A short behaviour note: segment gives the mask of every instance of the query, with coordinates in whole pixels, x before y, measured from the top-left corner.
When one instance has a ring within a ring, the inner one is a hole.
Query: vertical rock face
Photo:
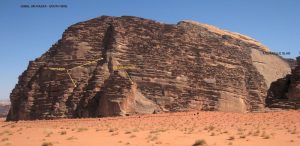
[[[125,16],[121,17],[113,17],[104,16],[72,25],[64,32],[62,38],[40,57],[30,62],[26,71],[19,77],[19,81],[10,96],[12,105],[7,120],[47,119],[58,118],[93,117],[127,115],[141,113],[151,113],[161,111],[209,110],[232,111],[239,111],[243,112],[263,109],[268,86],[272,81],[289,73],[289,67],[287,63],[277,56],[262,60],[255,60],[258,53],[269,50],[251,38],[235,33],[224,31],[211,26],[191,21],[182,21],[175,25],[163,24],[154,21],[141,18]],[[272,71],[277,71],[276,75],[266,75]],[[268,66],[273,64],[281,64],[280,68],[275,66]],[[255,65],[258,63],[267,64],[267,66]]]
[[[292,71],[292,75],[290,81],[290,85],[288,91],[288,98],[289,100],[293,100],[300,101],[300,57],[297,57],[297,65]]]
[[[268,95],[266,99],[267,106],[273,108],[295,109],[300,109],[300,57],[297,57],[297,65],[293,68],[292,73],[288,75],[273,82],[268,92]]]

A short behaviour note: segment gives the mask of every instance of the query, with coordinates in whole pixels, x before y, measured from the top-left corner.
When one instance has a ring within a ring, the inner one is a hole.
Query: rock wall
[[[267,107],[273,108],[290,109],[300,109],[300,57],[297,57],[297,66],[293,69],[291,74],[287,75],[284,77],[277,80],[272,83],[270,88],[268,91],[268,95],[266,99],[266,103]]]
[[[297,58],[297,65],[292,71],[292,75],[290,79],[290,85],[288,91],[288,99],[294,101],[292,100],[299,101],[300,101],[300,56],[298,57]]]
[[[265,66],[265,71],[261,71],[254,63],[252,52],[268,51],[268,49],[253,39],[239,34],[221,30],[215,27],[191,21],[182,21],[175,25],[161,23],[151,20],[129,16],[117,17],[102,16],[94,19],[72,25],[64,32],[62,38],[40,57],[30,62],[28,68],[19,78],[19,82],[13,90],[10,97],[12,105],[6,120],[52,119],[57,118],[94,117],[126,115],[144,113],[150,113],[174,111],[201,110],[235,111],[242,112],[260,110],[264,108],[268,84],[277,77],[265,78],[275,66]],[[289,67],[283,65],[283,69],[276,69],[280,75],[284,75]],[[275,55],[272,59],[276,59],[276,63],[286,63]]]

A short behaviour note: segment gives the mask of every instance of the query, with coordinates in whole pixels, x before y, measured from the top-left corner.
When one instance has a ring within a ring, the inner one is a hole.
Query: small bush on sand
[[[263,138],[265,139],[269,139],[271,137],[268,135],[264,135]]]
[[[241,140],[242,139],[246,138],[246,135],[240,135]]]
[[[200,140],[196,140],[194,144],[191,146],[205,146],[207,144],[205,140],[201,139]]]
[[[66,139],[67,140],[73,140],[78,139],[76,137],[72,136]]]
[[[54,132],[50,132],[46,134],[46,137],[50,137],[53,133]]]
[[[216,128],[214,126],[210,125],[208,128],[209,131],[212,131]]]
[[[68,133],[65,131],[61,131],[60,134],[62,135],[66,135]]]
[[[85,128],[78,128],[77,132],[87,131],[89,129]]]
[[[42,146],[52,146],[54,145],[50,142],[44,142],[43,141]]]
[[[6,138],[2,138],[1,141],[8,141],[10,139]]]
[[[234,140],[235,139],[234,136],[231,136],[227,139],[230,140]]]

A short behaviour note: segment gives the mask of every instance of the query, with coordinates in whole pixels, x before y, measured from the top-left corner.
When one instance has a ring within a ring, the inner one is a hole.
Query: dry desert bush
[[[236,138],[233,136],[231,136],[227,139],[230,140],[234,140]]]
[[[65,131],[61,131],[60,134],[62,135],[66,135],[68,133]]]
[[[87,128],[79,128],[78,127],[77,132],[87,131],[89,129]]]
[[[73,140],[78,139],[76,137],[72,136],[66,139],[67,140]]]
[[[194,144],[191,146],[203,146],[207,145],[206,141],[202,139],[198,139],[200,140],[196,140]]]
[[[50,142],[43,142],[41,146],[52,146],[54,145]]]
[[[10,140],[7,138],[2,138],[1,140],[2,142]]]

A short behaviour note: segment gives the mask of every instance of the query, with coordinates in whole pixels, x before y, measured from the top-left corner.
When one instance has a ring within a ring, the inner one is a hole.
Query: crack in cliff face
[[[87,84],[84,88],[84,91],[91,91],[92,89],[92,92],[84,92],[81,96],[79,101],[78,104],[74,104],[72,100],[74,96],[78,96],[79,95],[72,94],[72,95],[68,97],[67,104],[68,109],[69,107],[69,113],[71,112],[72,117],[94,117],[96,116],[101,90],[107,81],[110,75],[110,71],[106,69],[111,67],[110,62],[110,54],[108,53],[112,46],[113,40],[113,25],[109,24],[104,34],[104,37],[102,41],[102,46],[98,47],[103,49],[97,50],[101,52],[102,59],[98,61],[96,66],[92,73],[92,76],[88,79]],[[98,88],[95,90],[93,89]],[[97,76],[102,76],[100,77]]]
[[[103,59],[104,57],[105,63],[108,63],[108,68],[110,73],[114,72],[113,71],[112,64],[112,56],[113,58],[112,53],[113,43],[115,40],[113,36],[114,32],[114,28],[112,24],[109,24],[109,26],[106,31],[103,41],[103,46],[102,55]]]

